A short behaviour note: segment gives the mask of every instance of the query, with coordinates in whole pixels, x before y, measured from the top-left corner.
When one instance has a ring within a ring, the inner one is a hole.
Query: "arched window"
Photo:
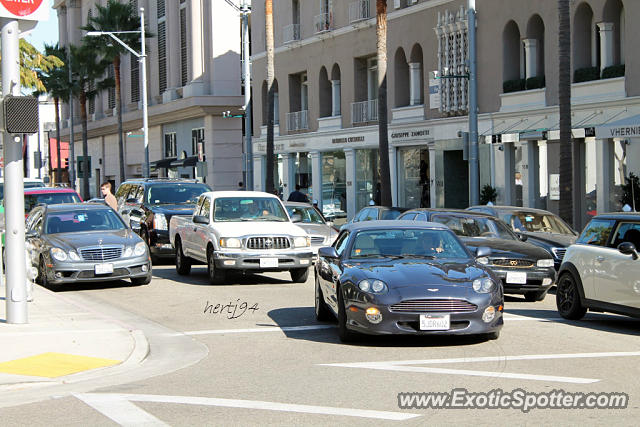
[[[624,53],[625,13],[623,5],[620,0],[608,0],[604,6],[603,15],[603,22],[598,24],[599,37],[600,43],[600,65],[602,70],[608,67],[625,64]]]
[[[522,79],[525,77],[523,72],[522,49],[520,31],[518,25],[513,21],[509,21],[506,25],[503,31],[503,86],[504,92],[508,92],[524,90],[524,82]]]
[[[574,82],[593,80],[599,78],[598,63],[595,53],[596,47],[594,29],[595,25],[593,17],[593,12],[591,8],[587,3],[583,2],[576,9],[573,26],[573,41],[572,39],[573,51]]]
[[[331,116],[332,99],[331,86],[326,68],[323,66],[320,71],[319,76],[319,117],[327,117]]]
[[[422,105],[424,98],[424,78],[423,55],[422,49],[419,44],[415,44],[411,51],[409,66],[410,78],[410,105]]]
[[[398,48],[396,52],[394,60],[395,90],[395,99],[394,106],[398,107],[409,106],[409,68],[403,48]]]
[[[333,65],[331,73],[332,97],[331,99],[332,103],[332,107],[331,116],[341,116],[341,73],[339,65],[337,63]]]

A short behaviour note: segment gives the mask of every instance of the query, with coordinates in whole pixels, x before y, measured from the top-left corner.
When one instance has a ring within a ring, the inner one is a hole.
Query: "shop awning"
[[[49,149],[50,167],[54,169],[57,168],[58,163],[57,160],[57,140],[54,138],[49,138]],[[69,142],[62,141],[60,145],[61,164],[64,169],[65,162],[69,157]]]
[[[196,156],[191,156],[183,159],[180,159],[174,160],[170,163],[170,167],[172,168],[181,167],[195,167],[198,161],[198,157]]]
[[[640,137],[640,115],[636,115],[613,122],[600,125],[595,127],[595,134],[596,138],[635,138]]]
[[[176,160],[176,157],[171,157],[163,159],[162,159],[152,162],[150,162],[150,168],[156,170],[154,169],[158,169],[169,168],[172,162]]]

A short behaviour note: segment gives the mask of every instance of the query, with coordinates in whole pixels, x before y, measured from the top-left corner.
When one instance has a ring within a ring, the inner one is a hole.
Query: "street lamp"
[[[150,173],[149,168],[148,128],[148,112],[147,89],[146,62],[145,35],[144,8],[140,7],[140,31],[91,31],[87,32],[87,36],[97,36],[108,35],[137,57],[141,66],[142,80],[143,114],[144,153],[143,177],[148,178]],[[135,34],[141,34],[141,53],[138,53],[116,36],[116,34]]]

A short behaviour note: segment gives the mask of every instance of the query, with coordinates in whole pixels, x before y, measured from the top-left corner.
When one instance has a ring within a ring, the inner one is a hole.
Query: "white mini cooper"
[[[587,310],[616,313],[640,318],[640,260],[637,252],[640,248],[640,213],[613,213],[599,215],[593,218],[583,231],[575,244],[569,247],[560,268],[556,296],[557,308],[561,316],[567,319],[577,320],[583,317]]]

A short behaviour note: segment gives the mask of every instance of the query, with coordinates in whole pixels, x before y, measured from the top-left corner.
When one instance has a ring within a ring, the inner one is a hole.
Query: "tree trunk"
[[[378,89],[378,113],[379,135],[380,174],[381,194],[381,205],[391,207],[392,205],[392,199],[389,158],[388,125],[387,98],[387,0],[376,0],[376,19],[377,53]]]
[[[88,165],[88,152],[87,111],[86,107],[87,101],[86,94],[82,92],[79,99],[80,103],[82,127],[82,155],[83,159],[82,166],[82,170],[83,174],[82,179],[82,196],[83,200],[90,200],[89,177],[90,171]]]
[[[266,192],[273,194],[275,192],[274,177],[274,83],[275,76],[274,63],[274,44],[273,21],[273,9],[272,0],[265,0],[265,20],[267,65],[267,86],[268,90],[267,103],[267,133],[266,156],[266,184],[265,188]]]
[[[114,68],[115,90],[115,97],[117,113],[118,136],[119,148],[119,156],[120,182],[122,183],[126,180],[125,171],[125,162],[123,130],[122,119],[121,81],[120,78],[120,57],[119,55],[114,58],[113,64]]]
[[[559,214],[566,222],[575,226],[573,211],[573,165],[571,123],[571,61],[570,50],[571,46],[570,33],[570,9],[569,0],[558,0],[559,32],[559,113],[560,141],[560,191]]]
[[[59,102],[59,98],[54,98],[55,114],[56,137],[57,163],[57,169],[55,165],[51,165],[56,168],[55,179],[55,183],[58,184],[62,181],[62,169],[60,133],[60,125]],[[50,150],[50,143],[49,148]]]

